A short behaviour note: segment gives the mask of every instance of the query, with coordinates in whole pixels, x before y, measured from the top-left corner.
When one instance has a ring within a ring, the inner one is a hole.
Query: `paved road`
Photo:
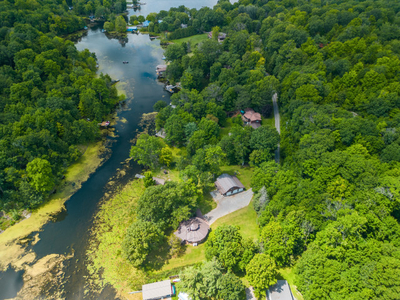
[[[273,102],[273,106],[275,122],[275,126],[279,134],[281,133],[280,126],[280,118],[278,105],[277,100],[277,93],[275,93],[272,98]],[[276,151],[275,152],[275,160],[278,164],[280,160],[280,144],[278,144],[278,147]]]
[[[252,198],[253,194],[252,189],[234,195],[225,197],[221,195],[218,191],[211,192],[212,197],[217,203],[217,208],[204,215],[205,219],[207,220],[210,225],[216,221],[217,219],[242,208],[248,206]]]

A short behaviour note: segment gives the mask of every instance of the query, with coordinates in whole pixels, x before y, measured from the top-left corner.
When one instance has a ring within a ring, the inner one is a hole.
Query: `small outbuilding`
[[[170,280],[166,280],[162,281],[149,284],[143,285],[142,288],[142,292],[143,300],[158,300],[167,298],[172,297],[175,293],[174,288],[171,284]]]
[[[289,285],[286,280],[277,280],[277,283],[274,285],[269,287],[267,291],[267,300],[294,300],[293,296],[290,289]]]
[[[245,124],[248,125],[252,126],[255,130],[256,129],[261,126],[261,121],[262,119],[260,113],[255,112],[252,108],[246,108],[245,111],[243,111],[242,119]]]
[[[206,238],[210,229],[210,227],[206,221],[198,217],[194,217],[186,221],[181,222],[177,230],[174,234],[183,242],[187,242],[192,244],[199,243],[203,242]]]
[[[157,65],[156,68],[156,73],[158,77],[163,77],[167,69],[167,65]]]
[[[153,179],[156,185],[165,185],[165,180],[161,178],[154,177],[151,179]]]
[[[216,179],[215,185],[218,190],[221,194],[225,196],[229,196],[244,191],[245,187],[244,186],[236,176],[232,176],[228,174],[225,173],[220,176]]]

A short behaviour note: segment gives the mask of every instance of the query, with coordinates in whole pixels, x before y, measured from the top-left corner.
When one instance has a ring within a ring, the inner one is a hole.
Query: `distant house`
[[[232,176],[228,174],[225,173],[220,176],[216,179],[215,185],[218,190],[221,194],[225,196],[229,196],[244,191],[245,187],[244,186],[239,180],[236,176]]]
[[[187,28],[189,26],[186,24],[181,24],[181,28]]]
[[[154,180],[156,185],[165,185],[165,180],[160,178],[155,177],[151,178]]]
[[[245,111],[242,111],[242,119],[245,124],[248,125],[252,126],[255,130],[256,129],[261,126],[261,121],[262,119],[260,113],[255,112],[254,110],[250,108],[246,108]]]
[[[269,287],[267,291],[267,300],[294,300],[293,296],[290,289],[289,285],[286,280],[277,280],[277,283],[274,285]]]
[[[226,33],[220,32],[218,35],[218,42],[220,42],[224,41],[227,35]],[[209,32],[208,34],[208,38],[210,38],[211,40],[212,36],[212,32]]]
[[[157,65],[156,68],[156,73],[158,77],[163,77],[166,71],[167,67],[167,65]]]
[[[137,26],[127,26],[127,32],[130,32],[137,31]]]
[[[161,130],[155,133],[157,134],[154,134],[158,137],[165,139],[166,137],[166,133],[164,128],[161,128]]]
[[[175,236],[176,236],[184,242],[187,242],[192,244],[196,243],[200,243],[205,240],[208,234],[210,227],[206,221],[200,218],[196,217],[189,220],[181,222],[176,232],[174,232]]]
[[[156,300],[165,299],[171,297],[175,294],[175,290],[173,285],[172,287],[170,280],[165,280],[163,281],[157,282],[149,284],[143,285],[142,288],[142,292],[143,300]]]
[[[148,27],[150,23],[151,22],[147,20],[142,23],[142,27]]]

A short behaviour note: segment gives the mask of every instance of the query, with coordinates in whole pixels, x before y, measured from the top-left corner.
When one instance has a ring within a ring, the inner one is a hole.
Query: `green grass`
[[[279,274],[278,279],[283,279],[287,281],[289,283],[292,293],[294,296],[296,300],[302,300],[304,299],[300,292],[298,291],[296,286],[294,285],[294,281],[295,275],[292,268],[286,268],[278,270]]]
[[[202,199],[199,204],[199,208],[203,215],[209,212],[215,208],[217,207],[217,205],[216,203],[209,192],[205,192]]]
[[[125,295],[129,292],[138,288],[149,279],[143,271],[135,268],[122,256],[121,246],[127,227],[133,222],[136,202],[144,191],[144,186],[141,180],[133,180],[126,185],[122,190],[110,199],[102,204],[99,211],[96,216],[96,221],[92,233],[92,237],[89,248],[87,251],[88,262],[88,268],[90,275],[91,283],[95,286],[99,284],[111,284],[120,293]],[[99,278],[99,272],[101,272],[101,278]]]
[[[257,215],[253,207],[252,201],[247,207],[246,207],[229,214],[219,219],[212,224],[211,227],[214,231],[218,226],[225,225],[238,225],[240,228],[240,232],[244,238],[249,238],[254,240],[258,238],[259,233],[259,229],[258,225],[256,221],[257,219]]]
[[[198,44],[203,41],[208,39],[208,35],[206,32],[205,34],[201,34],[188,37],[174,40],[172,40],[169,42],[176,43],[185,43],[190,42],[192,48]]]
[[[245,167],[237,165],[233,165],[229,166],[222,166],[221,169],[223,173],[227,173],[233,176],[236,170],[236,175],[241,182],[242,182],[246,189],[250,189],[250,183],[253,170],[253,168],[247,166]]]
[[[228,135],[231,129],[232,125],[232,120],[233,119],[229,118],[226,121],[226,122],[225,126],[220,128],[219,138],[222,139],[223,136]]]
[[[275,127],[275,120],[274,115],[273,113],[271,118],[262,118],[262,120],[261,124],[264,125],[268,125],[272,127]]]

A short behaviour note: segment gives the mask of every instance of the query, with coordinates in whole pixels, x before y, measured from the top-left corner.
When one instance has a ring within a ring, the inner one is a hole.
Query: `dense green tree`
[[[159,138],[151,136],[147,134],[141,134],[138,138],[135,145],[131,147],[130,154],[131,157],[140,164],[148,167],[154,169],[160,166],[160,158],[161,152],[164,147],[163,141]]]
[[[138,220],[130,225],[127,230],[122,246],[123,254],[127,259],[133,266],[138,267],[143,266],[150,252],[154,249],[161,243],[164,238],[163,234],[159,227],[155,224],[151,222],[144,221]]]
[[[39,192],[46,192],[50,191],[53,187],[55,182],[54,181],[54,176],[53,176],[50,162],[44,159],[36,158],[27,164],[26,170],[28,178],[30,179],[30,183],[35,190]]]
[[[265,290],[270,286],[277,282],[277,269],[274,260],[266,254],[256,254],[247,266],[246,269],[246,277],[248,278],[249,282],[254,288],[255,294],[258,298],[262,296],[265,297]]]
[[[127,26],[125,19],[124,20],[123,16],[118,16],[115,20],[115,30],[120,33],[125,33],[126,31],[126,24]]]

